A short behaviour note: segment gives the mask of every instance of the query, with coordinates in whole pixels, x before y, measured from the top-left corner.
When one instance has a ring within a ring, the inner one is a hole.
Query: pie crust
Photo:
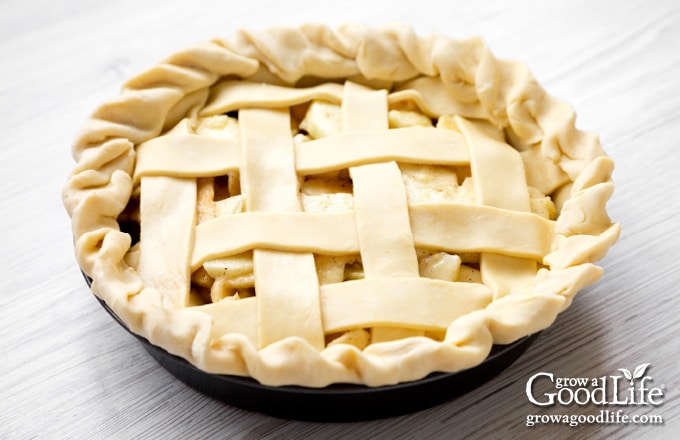
[[[417,36],[409,26],[394,24],[373,28],[350,24],[333,29],[317,24],[239,32],[226,40],[213,40],[181,51],[126,83],[119,98],[101,105],[87,121],[74,146],[75,167],[63,191],[64,203],[71,217],[77,262],[92,281],[92,289],[132,331],[209,373],[249,376],[264,384],[321,387],[337,382],[378,386],[419,379],[433,372],[454,372],[481,364],[495,344],[507,344],[550,326],[578,291],[598,280],[603,270],[595,264],[618,238],[621,228],[607,216],[606,203],[613,191],[613,163],[600,146],[598,136],[575,129],[575,113],[569,105],[548,95],[522,63],[495,59],[481,39],[453,40],[441,35]]]

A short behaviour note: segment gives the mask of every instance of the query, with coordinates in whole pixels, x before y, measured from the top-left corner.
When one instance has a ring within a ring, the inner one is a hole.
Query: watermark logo
[[[635,368],[633,374],[628,370],[624,368],[617,369],[622,372],[625,378],[629,380],[631,385],[634,385],[634,380],[643,377],[646,371],[650,364],[649,363],[645,363],[640,365]]]
[[[646,415],[644,420],[635,419],[624,414],[624,407],[654,409],[663,404],[665,396],[665,384],[656,385],[652,376],[648,375],[650,363],[643,363],[632,369],[620,368],[616,371],[622,373],[595,377],[556,377],[552,372],[539,372],[531,376],[526,383],[526,395],[529,402],[538,407],[554,407],[560,405],[564,407],[593,405],[600,408],[598,416],[588,417],[582,414],[578,416],[560,415],[555,416],[541,415],[531,415],[527,417],[527,425],[532,426],[536,423],[568,423],[574,427],[574,420],[579,421],[581,417],[584,423],[663,423],[663,417]],[[616,414],[616,418],[612,420],[607,416],[611,414]]]

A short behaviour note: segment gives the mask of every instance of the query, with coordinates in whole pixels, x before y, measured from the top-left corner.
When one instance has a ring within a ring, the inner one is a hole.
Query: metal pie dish
[[[249,377],[213,374],[202,371],[184,359],[174,355],[151,343],[145,338],[132,332],[104,301],[97,298],[102,307],[126,330],[138,340],[149,354],[165,369],[182,382],[201,393],[231,406],[280,418],[317,422],[349,422],[384,418],[404,415],[436,406],[452,400],[465,394],[486,383],[506,369],[525,352],[537,337],[538,333],[527,336],[507,345],[494,345],[488,357],[479,366],[452,373],[433,373],[420,380],[378,387],[350,384],[335,384],[322,388],[312,388],[296,386],[266,386]],[[92,280],[85,275],[86,282],[90,285]]]

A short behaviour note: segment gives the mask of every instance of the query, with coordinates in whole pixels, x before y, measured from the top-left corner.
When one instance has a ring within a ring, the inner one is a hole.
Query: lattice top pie
[[[265,384],[318,387],[340,382],[376,386],[418,379],[434,371],[452,372],[480,364],[495,344],[506,344],[549,326],[579,290],[600,278],[602,269],[594,265],[617,239],[620,227],[609,219],[604,206],[612,193],[612,164],[594,135],[576,130],[573,109],[545,93],[522,63],[496,60],[479,38],[459,41],[436,35],[422,38],[400,24],[371,29],[351,24],[333,30],[318,25],[248,32],[189,48],[128,82],[119,99],[103,104],[88,121],[73,148],[77,165],[64,190],[64,202],[72,218],[78,263],[93,280],[92,288],[135,333],[208,372],[250,376]]]

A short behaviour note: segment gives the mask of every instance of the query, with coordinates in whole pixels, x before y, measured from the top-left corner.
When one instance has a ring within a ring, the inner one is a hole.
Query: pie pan
[[[120,325],[139,341],[146,351],[165,369],[182,382],[205,395],[235,407],[280,418],[314,422],[347,422],[378,419],[403,415],[427,409],[459,397],[486,383],[506,369],[526,351],[538,336],[536,332],[508,345],[494,345],[486,360],[475,367],[453,373],[433,373],[420,380],[378,387],[349,384],[335,384],[322,388],[311,388],[296,386],[285,386],[275,387],[263,385],[251,378],[228,375],[211,374],[198,369],[182,358],[173,355],[161,348],[150,343],[147,339],[132,332],[104,301],[95,297],[108,314]],[[90,285],[92,280],[84,274],[86,282]]]

